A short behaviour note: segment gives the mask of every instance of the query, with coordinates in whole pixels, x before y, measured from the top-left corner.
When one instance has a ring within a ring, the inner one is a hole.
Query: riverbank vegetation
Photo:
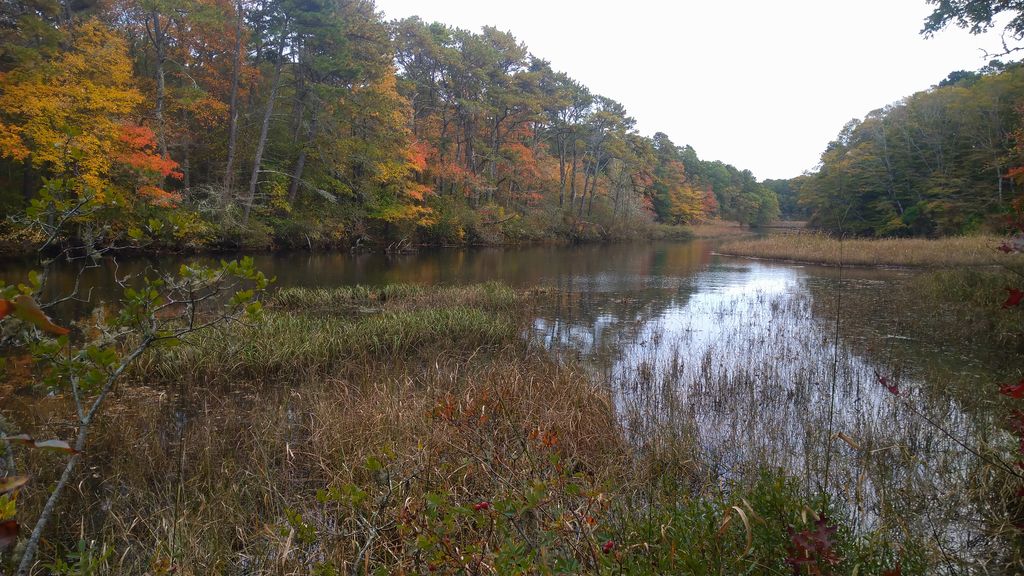
[[[1001,233],[1015,229],[1005,218],[1019,212],[1024,161],[1024,70],[1017,58],[1023,31],[1020,6],[984,0],[973,2],[927,1],[934,7],[920,34],[930,37],[953,25],[979,35],[1000,26],[1004,28],[1003,51],[978,71],[956,70],[933,86],[850,120],[821,154],[819,165],[812,171],[791,179],[764,182],[776,195],[783,212],[793,219],[807,219],[812,227],[838,235],[891,237],[955,235],[980,232]]]
[[[896,239],[839,238],[817,233],[775,234],[768,237],[730,241],[723,244],[715,251],[728,255],[826,265],[920,267],[990,266],[1006,264],[1008,260],[1019,261],[1021,256],[1002,254],[999,249],[1006,239],[994,236],[960,236],[935,239],[916,238]]]
[[[909,537],[900,544],[853,527],[843,507],[829,507],[827,519],[815,494],[775,469],[722,481],[679,427],[653,434],[636,446],[617,415],[611,389],[571,363],[559,362],[521,334],[543,292],[517,293],[499,284],[458,288],[389,287],[381,289],[282,290],[268,302],[261,320],[201,334],[183,346],[159,349],[135,366],[97,429],[73,494],[59,503],[59,521],[48,533],[38,567],[86,567],[93,573],[207,573],[211,572],[418,573],[732,573],[749,569],[788,573],[795,566],[867,573],[922,573],[927,563],[920,543]],[[54,471],[52,454],[25,451],[18,459],[35,480],[18,495],[21,512],[38,510]],[[64,426],[54,417],[68,398],[38,398],[19,416],[33,431],[59,433]]]
[[[476,33],[414,18],[386,23],[370,0],[340,0],[324,3],[181,0],[158,4],[130,1],[77,4],[62,11],[15,3],[3,9],[7,20],[21,23],[4,34],[0,65],[0,212],[14,216],[51,205],[85,203],[63,232],[88,240],[91,227],[103,227],[152,250],[256,249],[353,245],[398,249],[413,244],[455,245],[603,239],[643,236],[653,223],[691,224],[715,217],[748,224],[769,222],[779,213],[774,193],[747,171],[699,159],[692,147],[675,145],[666,135],[641,136],[623,105],[593,92],[533,54],[510,33],[490,27]],[[40,242],[48,235],[10,223],[2,232],[12,250]]]
[[[1014,203],[1020,196],[1024,146],[1020,104],[1024,99],[1024,69],[1017,63],[994,62],[977,72],[956,71],[933,87],[850,121],[824,151],[816,171],[773,186],[788,208],[795,190],[800,211],[809,216],[811,226],[840,235],[895,237],[916,236],[943,236],[986,231],[999,233],[1008,229],[1006,218],[1018,210]]]

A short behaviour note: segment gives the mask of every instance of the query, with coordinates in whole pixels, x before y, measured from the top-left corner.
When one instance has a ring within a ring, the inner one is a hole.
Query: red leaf
[[[1000,393],[1006,396],[1017,399],[1024,399],[1024,378],[1017,385],[1007,385],[1000,388]]]
[[[1011,413],[1011,417],[1009,423],[1010,427],[1024,440],[1024,412],[1019,410],[1015,410]]]
[[[1024,300],[1024,291],[1014,288],[1005,288],[1009,294],[1007,300],[1003,303],[1002,308],[1007,309],[1019,306]]]
[[[815,529],[795,532],[792,527],[788,529],[790,536],[790,543],[787,547],[788,556],[786,560],[798,572],[803,573],[802,567],[806,566],[806,572],[812,574],[821,574],[826,573],[822,568],[838,564],[840,560],[834,549],[833,537],[838,528],[823,515],[815,523]]]
[[[19,526],[16,520],[9,520],[0,522],[0,552],[16,542],[19,531]]]
[[[0,299],[0,319],[2,319],[10,314],[14,311],[14,305],[11,301],[4,299]]]
[[[890,382],[888,377],[881,375],[876,369],[875,376],[879,384],[886,388],[888,391],[894,395],[900,395],[900,391],[897,385]]]
[[[824,514],[821,518],[815,521],[816,527],[812,534],[813,538],[819,543],[827,547],[832,547],[832,536],[836,533],[838,529],[836,526],[829,524],[829,520]]]

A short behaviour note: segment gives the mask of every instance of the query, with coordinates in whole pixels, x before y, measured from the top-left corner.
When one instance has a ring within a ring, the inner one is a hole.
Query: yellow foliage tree
[[[40,65],[15,69],[0,76],[0,155],[20,161],[28,159],[35,168],[48,175],[75,175],[74,191],[80,195],[87,189],[99,199],[109,199],[115,187],[111,181],[112,168],[124,143],[122,133],[127,120],[142,102],[142,94],[136,89],[125,40],[95,18],[78,25],[67,32],[68,49]]]

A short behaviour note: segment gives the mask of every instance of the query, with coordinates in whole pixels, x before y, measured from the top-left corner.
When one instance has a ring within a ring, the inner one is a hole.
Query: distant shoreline
[[[1020,256],[1004,255],[997,251],[1001,238],[993,235],[963,236],[934,239],[906,238],[890,239],[850,239],[842,240],[815,233],[775,235],[763,238],[729,241],[715,251],[719,255],[778,261],[798,264],[892,268],[936,268],[970,266],[974,267],[995,266],[1020,260]]]

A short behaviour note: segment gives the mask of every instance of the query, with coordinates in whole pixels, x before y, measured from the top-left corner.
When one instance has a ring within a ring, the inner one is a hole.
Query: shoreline
[[[735,239],[758,235],[758,230],[738,225],[719,223],[666,227],[653,225],[632,235],[611,235],[596,237],[587,236],[571,238],[555,235],[535,239],[509,240],[503,242],[473,241],[458,243],[434,243],[426,242],[406,244],[395,250],[390,249],[397,243],[377,242],[363,244],[353,243],[350,239],[329,243],[320,242],[316,243],[274,242],[266,246],[229,245],[213,243],[208,245],[172,247],[166,244],[155,243],[144,246],[130,246],[116,249],[117,254],[132,257],[246,255],[262,254],[346,252],[360,254],[414,254],[421,251],[444,249],[517,248],[544,246],[574,246],[615,244],[636,242],[681,241],[700,239]],[[38,245],[23,244],[19,247],[0,244],[0,262],[24,261],[38,254]]]
[[[997,267],[1022,261],[1019,255],[1002,254],[997,249],[1003,238],[994,235],[962,236],[933,239],[909,238],[887,239],[838,239],[818,234],[795,234],[791,235],[774,235],[762,238],[726,242],[715,250],[716,255],[815,266],[888,269],[923,270],[964,267],[975,268]]]
[[[779,257],[763,257],[715,251],[711,251],[713,256],[725,257],[764,262],[770,262],[801,266],[810,266],[828,268],[837,268],[875,270],[908,271],[934,271],[948,269],[956,267],[961,267],[979,270],[1000,268],[1001,264],[955,264],[917,265],[838,263],[808,260],[801,260]]]

